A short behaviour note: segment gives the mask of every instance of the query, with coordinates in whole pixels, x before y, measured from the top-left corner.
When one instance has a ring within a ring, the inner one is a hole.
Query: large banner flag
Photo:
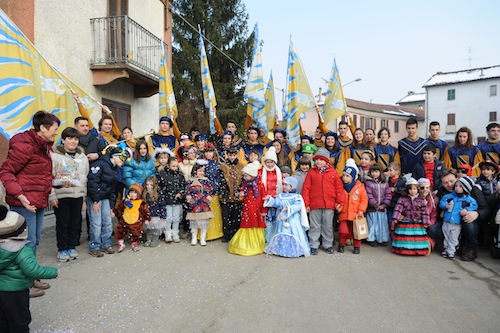
[[[346,113],[347,107],[344,95],[341,81],[335,58],[334,57],[334,61],[328,85],[328,89],[326,93],[324,105],[322,115],[324,121],[325,127],[330,122],[338,118]]]
[[[168,68],[168,64],[165,52],[163,41],[162,42],[162,56],[160,60],[160,71],[159,94],[159,117],[168,116],[174,121],[177,117],[178,113],[175,97]]]
[[[61,74],[49,64],[4,12],[0,8],[0,133],[8,140],[17,133],[30,129],[33,115],[39,110],[44,110],[57,116],[61,121],[61,128],[73,126],[74,118],[81,115],[73,97],[73,92],[78,93],[88,114],[81,114],[88,117],[95,112],[101,113],[101,105],[84,91]]]
[[[277,112],[275,100],[273,75],[271,71],[269,80],[267,84],[267,88],[265,92],[265,106],[264,111],[266,116],[267,126],[267,130],[270,131],[273,129],[277,121]]]
[[[258,36],[258,27],[256,27],[254,41],[253,57],[249,75],[243,97],[247,103],[247,116],[255,122],[258,127],[268,130],[265,111],[265,90],[263,76],[262,59]]]
[[[316,102],[298,55],[291,41],[290,40],[289,59],[287,77],[287,93],[285,97],[286,129],[289,139],[289,143],[294,147],[298,145],[300,141],[300,120],[304,112],[317,106]]]
[[[202,34],[200,29],[199,35],[200,35],[199,47],[200,49],[200,57],[201,73],[202,83],[204,102],[205,107],[209,110],[210,126],[210,134],[216,134],[215,126],[216,112],[216,108],[215,110],[217,104],[214,91],[209,69],[208,60],[207,58]]]

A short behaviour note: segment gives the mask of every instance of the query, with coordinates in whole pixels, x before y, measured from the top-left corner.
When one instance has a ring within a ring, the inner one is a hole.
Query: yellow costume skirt
[[[232,238],[228,245],[228,252],[234,254],[245,256],[251,256],[260,254],[264,253],[265,243],[265,233],[264,228],[240,228]]]
[[[210,211],[214,214],[214,218],[210,219],[209,226],[207,230],[206,240],[213,240],[221,238],[223,235],[223,229],[222,212],[219,200],[219,196],[214,196],[214,198],[210,204]],[[200,239],[200,230],[198,233],[198,239]]]

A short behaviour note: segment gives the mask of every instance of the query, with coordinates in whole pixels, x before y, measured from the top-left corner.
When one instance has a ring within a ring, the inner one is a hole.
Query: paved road
[[[122,253],[93,259],[86,252],[86,242],[79,247],[80,258],[68,263],[59,263],[55,258],[56,251],[55,228],[49,227],[43,231],[39,260],[43,265],[54,265],[60,269],[60,279],[50,281],[52,286],[43,297],[31,300],[32,317],[31,330],[35,332],[349,332],[500,332],[500,260],[491,260],[485,250],[476,262],[449,261],[434,253],[427,257],[405,257],[392,254],[389,248],[362,246],[360,255],[353,255],[349,246],[346,253],[329,255],[321,251],[317,257],[291,259],[268,256],[242,257],[228,254],[226,245],[218,241],[211,242],[205,247],[191,247],[186,240],[179,244],[162,244],[157,248],[145,248],[134,254],[129,247]]]

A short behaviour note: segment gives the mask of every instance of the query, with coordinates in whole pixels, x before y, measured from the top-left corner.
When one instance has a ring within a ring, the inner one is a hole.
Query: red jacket
[[[310,210],[325,208],[332,209],[336,208],[337,204],[344,205],[345,199],[343,195],[343,184],[340,177],[335,169],[328,163],[327,167],[322,174],[316,165],[307,173],[302,190],[302,194],[306,208],[310,208]]]
[[[8,154],[6,159],[0,168],[0,178],[6,190],[6,200],[9,205],[14,206],[22,206],[22,203],[16,198],[23,193],[31,204],[38,208],[44,208],[48,206],[48,200],[52,187],[52,163],[50,154],[52,143],[46,141],[36,133],[34,129],[14,135],[10,140]]]

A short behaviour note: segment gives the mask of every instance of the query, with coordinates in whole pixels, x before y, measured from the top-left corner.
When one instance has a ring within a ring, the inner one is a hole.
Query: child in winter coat
[[[22,216],[15,212],[11,211],[5,206],[1,205],[0,208],[0,323],[2,323],[1,332],[29,332],[29,325],[31,321],[29,289],[33,284],[33,279],[52,279],[58,277],[58,272],[57,268],[40,266],[37,262],[34,249],[26,244],[30,243],[27,239],[28,233],[26,222]]]
[[[386,210],[392,199],[390,187],[386,180],[382,167],[377,162],[370,167],[368,176],[365,181],[365,187],[368,198],[367,221],[369,233],[367,241],[371,246],[386,246],[386,242],[390,241],[390,236]]]
[[[366,150],[362,152],[360,160],[359,171],[359,177],[360,181],[364,183],[368,176],[371,165],[375,162],[375,157],[374,153],[370,150]]]
[[[128,188],[135,183],[139,184],[143,184],[146,178],[150,176],[155,174],[155,167],[154,160],[150,156],[148,151],[148,147],[146,141],[142,140],[136,144],[135,152],[134,150],[133,158],[126,162],[123,167],[123,179],[125,183],[126,188]]]
[[[240,228],[232,238],[228,245],[228,252],[234,254],[245,256],[251,256],[264,253],[265,243],[265,231],[266,225],[264,220],[267,210],[263,205],[266,194],[264,186],[258,177],[258,170],[260,165],[257,160],[248,164],[242,169],[243,173],[243,179],[242,188],[240,192],[240,199],[243,203],[243,208],[241,218]]]
[[[425,226],[429,224],[429,215],[426,201],[418,195],[418,182],[413,178],[406,180],[406,188],[407,194],[400,197],[395,207],[393,217],[393,222],[396,226],[392,246],[392,252],[397,254],[406,255],[428,255],[430,252],[428,238],[426,231]]]
[[[297,179],[298,183],[296,192],[299,194],[302,194],[302,190],[306,175],[311,168],[311,162],[305,157],[301,157],[300,159],[299,157],[298,165],[293,174],[293,177]]]
[[[396,162],[389,163],[387,174],[389,187],[391,191],[391,201],[389,206],[387,210],[388,219],[388,223],[390,230],[394,230],[394,227],[392,223],[392,219],[394,208],[402,194],[404,194],[406,189],[406,182],[405,178],[401,176],[401,167],[400,163]]]
[[[214,215],[210,222],[207,232],[206,240],[213,240],[221,238],[223,235],[222,219],[222,215],[219,197],[220,181],[221,177],[220,172],[220,166],[216,149],[211,145],[206,145],[203,155],[208,162],[205,170],[207,178],[211,181],[214,188],[213,193],[212,200],[210,204],[210,209]]]
[[[149,224],[151,219],[149,205],[140,198],[142,194],[142,187],[138,184],[132,184],[128,190],[128,197],[120,202],[113,210],[113,215],[118,218],[118,224],[117,224],[114,237],[117,240],[118,252],[122,252],[125,248],[124,239],[129,237],[132,249],[135,253],[140,250],[138,244],[142,237],[143,225],[147,220]]]
[[[470,193],[474,185],[473,181],[469,177],[465,176],[458,179],[454,186],[454,192],[445,195],[441,198],[439,206],[444,210],[443,224],[442,228],[445,239],[444,240],[444,251],[442,252],[442,256],[451,260],[455,260],[455,253],[459,243],[459,239],[461,231],[461,219],[470,211],[474,211],[478,209],[478,205],[475,199],[470,196]]]
[[[210,221],[214,216],[210,208],[210,202],[212,201],[213,189],[212,183],[205,175],[206,160],[199,160],[193,167],[191,177],[193,178],[187,182],[186,191],[186,200],[189,205],[188,212],[186,218],[190,221],[191,235],[192,233],[191,245],[195,246],[197,242],[198,229],[200,229],[200,246],[206,246],[206,236]]]
[[[144,223],[144,232],[146,235],[146,241],[144,244],[145,247],[155,247],[159,245],[159,238],[166,223],[166,206],[164,197],[160,197],[158,187],[158,179],[154,176],[149,176],[143,185],[144,190],[142,197],[147,203],[149,207],[151,219],[150,221],[146,220]]]
[[[355,219],[363,217],[368,205],[368,199],[364,185],[357,179],[358,173],[356,166],[347,165],[345,168],[342,175],[343,189],[342,195],[346,198],[346,202],[339,214],[339,219],[340,223],[338,231],[339,235],[339,239],[338,252],[343,254],[347,239],[352,239],[354,248],[353,253],[356,254],[360,254],[361,240],[355,239],[353,233],[353,222]]]

